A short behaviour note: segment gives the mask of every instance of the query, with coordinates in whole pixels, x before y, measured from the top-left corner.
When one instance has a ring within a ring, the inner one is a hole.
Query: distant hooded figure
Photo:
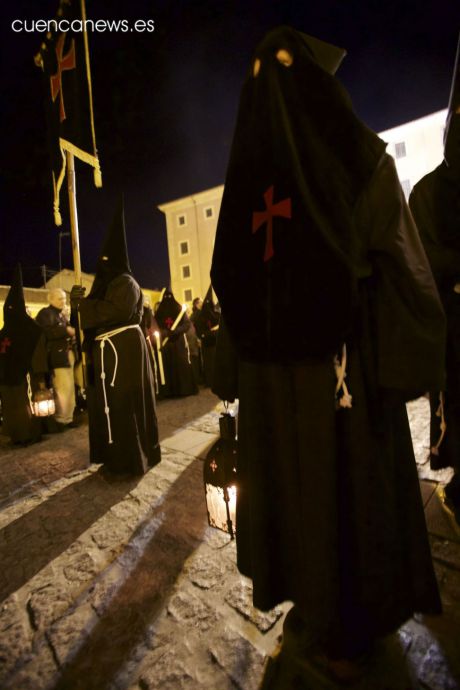
[[[32,406],[34,391],[48,370],[45,338],[41,328],[26,312],[21,269],[18,264],[4,306],[4,324],[0,332],[0,395],[2,404],[3,432],[8,435],[13,443],[26,443],[38,441],[41,437],[40,420],[33,415]]]
[[[86,299],[81,299],[81,289],[77,286],[72,289],[71,298],[73,306],[78,308],[85,337],[84,348],[88,355],[87,395],[89,424],[90,458],[92,462],[103,463],[106,469],[115,474],[141,475],[160,461],[160,453],[156,416],[153,372],[145,338],[140,326],[143,309],[142,291],[131,273],[126,244],[123,207],[120,203],[108,232],[99,258],[95,279],[90,293]]]
[[[195,318],[194,323],[197,334],[201,341],[201,349],[203,361],[203,372],[205,385],[211,386],[213,378],[215,352],[217,336],[219,325],[220,314],[214,303],[212,292],[212,286],[210,286],[203,302],[202,307]]]
[[[345,89],[333,75],[345,52],[285,26],[270,32],[256,49],[242,92],[216,235],[211,277],[221,310],[213,390],[223,399],[239,398],[236,532],[238,568],[253,581],[253,605],[265,611],[288,599],[296,604],[288,619],[306,643],[318,642],[326,653],[333,673],[342,673],[338,659],[347,661],[351,679],[359,670],[352,662],[376,638],[393,631],[416,611],[435,613],[442,609],[431,559],[405,401],[443,382],[444,317],[432,275],[397,177],[394,162],[385,152],[385,144],[356,117]]]
[[[163,293],[162,297],[155,312],[155,318],[160,330],[163,361],[164,366],[165,384],[160,387],[160,393],[162,397],[172,397],[196,394],[198,390],[194,375],[189,347],[186,336],[191,324],[189,319],[181,304],[178,303],[170,289],[166,289]]]
[[[460,526],[460,61],[460,38],[459,40],[444,138],[444,160],[437,168],[423,177],[414,187],[409,199],[409,203],[431,266],[447,317],[447,335],[445,356],[446,366],[446,387],[441,396],[439,390],[430,391],[431,423],[430,464],[434,470],[449,466],[454,467],[455,473],[445,490],[447,505],[454,511],[457,522]],[[441,426],[441,420],[446,425],[445,432]]]

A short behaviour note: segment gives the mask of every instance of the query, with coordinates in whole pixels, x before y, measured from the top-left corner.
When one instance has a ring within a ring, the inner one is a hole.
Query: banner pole
[[[74,156],[71,152],[66,151],[67,165],[67,183],[68,191],[70,220],[72,247],[75,280],[75,284],[82,286],[82,281],[80,251],[79,240],[78,221],[76,197],[76,182]],[[77,340],[79,344],[81,352],[82,374],[82,389],[86,389],[86,356],[83,347],[83,341],[84,337],[81,325],[79,312],[77,310],[78,336]]]
[[[75,172],[74,155],[70,152],[66,150],[67,164],[67,180],[69,204],[70,221],[73,259],[75,278],[75,284],[82,285],[81,266],[79,240],[78,221],[76,199],[76,185]]]

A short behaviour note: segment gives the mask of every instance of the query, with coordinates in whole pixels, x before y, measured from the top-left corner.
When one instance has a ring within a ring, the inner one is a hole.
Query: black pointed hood
[[[355,242],[353,213],[357,200],[370,180],[385,149],[385,143],[354,114],[348,93],[332,73],[343,55],[342,49],[319,48],[314,41],[289,27],[284,26],[271,31],[256,48],[251,68],[243,86],[215,239],[211,278],[227,327],[241,355],[252,360],[287,361],[334,352],[350,330],[356,281],[354,264]],[[295,332],[295,337],[283,337],[286,331]],[[280,53],[290,57],[289,61],[281,60]]]
[[[155,317],[160,328],[169,330],[179,314],[182,310],[182,306],[175,298],[169,286],[168,288],[164,290],[161,300],[155,313]]]
[[[31,318],[27,314],[23,289],[22,272],[20,264],[16,264],[12,283],[4,304],[3,310],[4,320],[4,325],[10,328],[20,327],[24,321]]]
[[[345,49],[332,45],[317,38],[301,32],[298,33],[307,46],[310,51],[315,62],[331,75],[335,74],[347,53]]]
[[[23,288],[21,267],[18,263],[15,270],[14,277],[4,305],[4,325],[0,332],[0,385],[19,385],[23,380],[30,366],[33,353],[42,332],[40,326],[27,314],[26,309]]]
[[[207,336],[219,323],[220,315],[213,300],[213,288],[210,286],[203,301],[203,304],[195,319],[194,324],[198,337],[202,338]]]
[[[126,273],[131,274],[131,269],[129,261],[126,238],[125,227],[123,198],[121,195],[118,204],[110,225],[108,229],[99,255],[95,279],[89,296],[92,297],[102,298],[110,282],[120,275]]]

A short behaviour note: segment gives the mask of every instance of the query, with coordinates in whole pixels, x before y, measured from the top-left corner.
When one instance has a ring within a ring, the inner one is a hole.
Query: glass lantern
[[[40,384],[40,388],[35,393],[33,399],[33,411],[35,416],[40,417],[48,417],[55,414],[55,404],[53,390],[45,388],[44,384]]]
[[[208,453],[204,465],[204,480],[205,494],[209,525],[229,533],[233,540],[236,530],[236,498],[237,494],[236,465],[237,450],[235,417],[227,413],[222,415],[219,420],[220,425],[221,437],[212,447]]]

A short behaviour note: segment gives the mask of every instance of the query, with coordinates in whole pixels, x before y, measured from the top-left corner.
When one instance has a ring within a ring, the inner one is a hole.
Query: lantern
[[[33,412],[36,417],[47,417],[55,414],[55,405],[53,391],[52,389],[46,389],[43,383],[40,384],[39,390],[35,392],[33,400]]]
[[[208,453],[204,465],[204,483],[209,525],[229,533],[231,538],[234,538],[236,523],[236,496],[237,492],[236,471],[237,444],[236,439],[236,421],[234,416],[229,413],[221,414],[219,421],[220,431],[220,438],[212,447]]]

